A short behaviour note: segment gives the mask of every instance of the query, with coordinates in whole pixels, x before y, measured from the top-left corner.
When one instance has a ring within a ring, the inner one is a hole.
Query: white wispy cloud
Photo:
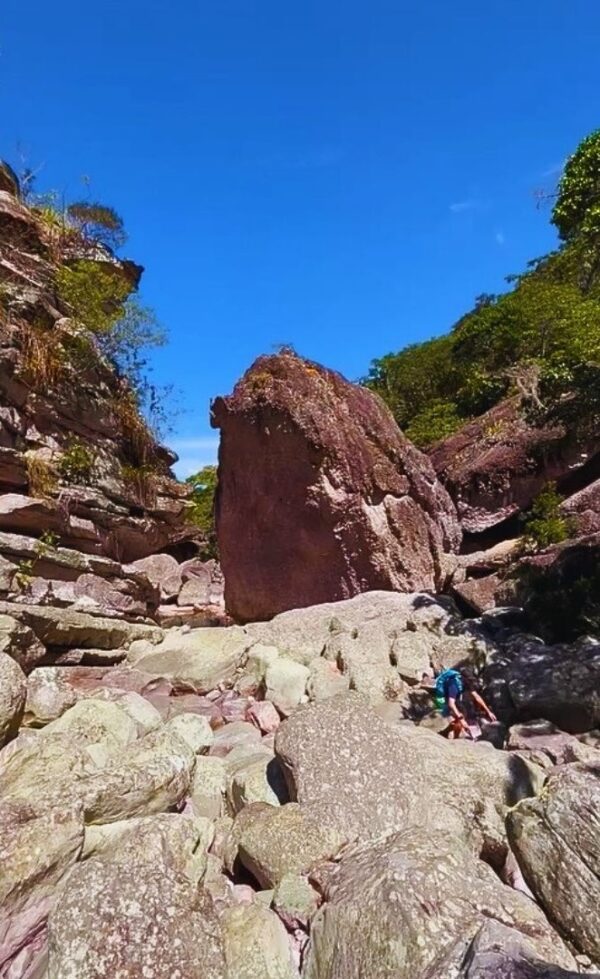
[[[565,164],[565,160],[551,165],[541,173],[541,176],[545,178],[556,176],[562,174]]]
[[[219,436],[215,435],[176,438],[170,441],[170,447],[178,454],[179,459],[173,468],[178,478],[183,479],[197,472],[208,465],[213,465],[217,463],[219,442]]]
[[[504,234],[502,230],[495,231],[494,237],[496,242],[499,246],[503,246],[506,240]]]
[[[481,209],[483,206],[483,202],[476,198],[470,198],[460,201],[454,202],[449,205],[449,209],[451,212],[456,214]]]
[[[260,167],[272,169],[307,170],[327,168],[335,166],[343,160],[343,152],[341,147],[330,145],[322,145],[320,146],[308,147],[296,150],[286,150],[267,156],[259,158],[255,163]]]

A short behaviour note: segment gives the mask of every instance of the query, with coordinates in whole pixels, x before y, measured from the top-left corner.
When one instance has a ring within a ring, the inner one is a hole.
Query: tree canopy
[[[365,383],[383,397],[400,425],[417,444],[424,448],[454,431],[467,420],[486,411],[512,390],[532,399],[537,408],[557,406],[567,393],[576,393],[585,410],[597,412],[600,387],[600,129],[585,139],[567,163],[559,186],[552,218],[563,242],[552,254],[533,260],[524,272],[510,278],[511,289],[498,296],[484,295],[477,298],[474,305],[447,334],[374,360]]]

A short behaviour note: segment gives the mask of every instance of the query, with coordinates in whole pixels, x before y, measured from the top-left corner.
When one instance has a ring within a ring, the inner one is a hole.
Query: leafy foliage
[[[562,240],[568,241],[580,235],[596,237],[600,234],[600,129],[592,133],[582,141],[576,151],[567,162],[561,179],[556,203],[553,210],[552,219]]]
[[[465,421],[488,410],[509,392],[520,393],[524,407],[549,412],[569,404],[589,427],[600,421],[600,398],[591,397],[582,379],[600,370],[600,130],[588,137],[566,165],[552,217],[564,242],[558,251],[532,261],[523,273],[509,278],[512,289],[501,295],[481,295],[448,334],[374,360],[365,383],[384,398],[400,425],[424,448]]]
[[[460,427],[462,421],[455,404],[441,400],[435,400],[411,420],[405,431],[406,435],[417,445],[424,448],[452,434]]]
[[[57,270],[56,283],[59,297],[72,311],[74,318],[80,321],[87,329],[101,337],[111,332],[121,317],[124,304],[131,289],[129,285],[110,263],[87,260],[80,260],[70,265],[65,265]]]
[[[560,509],[562,498],[557,492],[555,483],[548,483],[534,500],[525,521],[523,542],[526,548],[533,550],[543,549],[563,541],[568,537],[571,530],[571,520],[563,515]]]
[[[217,466],[209,465],[186,479],[186,483],[191,487],[191,496],[188,505],[187,517],[189,522],[200,528],[204,533],[207,541],[203,554],[204,559],[214,558],[218,556],[214,516],[215,495],[217,486]]]
[[[95,459],[94,455],[79,439],[73,439],[60,457],[57,468],[63,480],[68,483],[83,485],[89,484],[93,470]]]
[[[135,412],[144,411],[157,431],[165,428],[168,415],[164,390],[158,388],[151,382],[147,351],[163,345],[166,341],[166,333],[159,323],[153,310],[141,304],[136,296],[130,295],[131,287],[118,268],[107,262],[83,259],[69,265],[64,265],[57,272],[57,288],[60,299],[71,311],[73,317],[95,336],[97,347],[115,368],[120,377],[126,379],[133,398]],[[90,350],[82,343],[79,352],[80,356],[90,355]],[[129,417],[131,413],[129,403],[124,406],[124,413]],[[148,461],[140,457],[140,465]]]

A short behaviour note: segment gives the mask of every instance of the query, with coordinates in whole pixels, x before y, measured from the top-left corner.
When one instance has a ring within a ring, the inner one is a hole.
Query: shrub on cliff
[[[560,508],[562,498],[558,492],[554,483],[548,483],[534,500],[529,511],[524,520],[523,544],[526,549],[535,550],[543,549],[566,540],[573,528],[571,519],[563,515]]]
[[[68,217],[84,238],[89,241],[96,241],[113,250],[117,250],[124,245],[127,240],[123,219],[112,207],[96,202],[89,202],[82,201],[69,204],[66,210]]]
[[[441,400],[435,400],[412,419],[405,429],[405,433],[418,447],[425,448],[450,435],[458,429],[463,422],[454,403]]]

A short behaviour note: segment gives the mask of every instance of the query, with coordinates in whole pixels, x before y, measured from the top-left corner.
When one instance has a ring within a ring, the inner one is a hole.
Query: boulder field
[[[267,622],[216,628],[161,628],[96,618],[89,640],[101,648],[118,642],[126,657],[114,665],[38,665],[26,659],[24,635],[40,645],[48,623],[38,611],[13,619],[3,610],[0,782],[0,973],[2,979],[549,979],[600,974],[599,724],[600,659],[595,645],[552,648],[514,631],[495,613],[464,621],[449,600],[428,594],[373,591],[342,601],[286,611]],[[477,743],[443,740],[422,675],[441,665],[476,665],[499,716]],[[568,684],[552,681],[560,659],[586,662]],[[69,642],[79,643],[82,633],[72,624]],[[542,683],[530,669],[535,657]]]

